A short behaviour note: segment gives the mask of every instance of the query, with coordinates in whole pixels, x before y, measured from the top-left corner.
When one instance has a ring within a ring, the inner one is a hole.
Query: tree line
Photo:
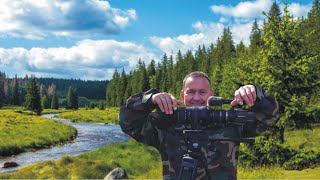
[[[43,109],[59,109],[59,100],[57,95],[56,86],[53,84],[49,85],[48,89],[46,92],[40,84],[39,86],[35,77],[27,78],[20,82],[20,85],[25,85],[20,87],[19,82],[17,76],[12,80],[11,86],[5,86],[4,82],[8,82],[5,77],[5,73],[0,72],[0,109],[4,103],[21,106],[22,105],[27,109],[33,111],[39,115]],[[77,91],[72,84],[68,89],[66,96],[66,109],[78,109],[78,96]],[[5,96],[9,94],[11,96]],[[7,93],[10,92],[11,94]]]
[[[268,12],[263,12],[265,19],[263,24],[260,28],[256,19],[252,25],[250,37],[250,45],[246,47],[242,41],[235,46],[233,41],[232,34],[229,28],[225,28],[222,35],[213,43],[208,47],[201,44],[194,53],[190,50],[183,54],[179,50],[174,59],[172,55],[164,54],[160,62],[156,63],[153,59],[150,64],[146,65],[141,59],[135,69],[127,73],[122,69],[121,73],[116,69],[107,87],[106,94],[106,102],[108,106],[119,106],[123,105],[128,97],[133,94],[153,88],[170,93],[178,97],[182,86],[182,81],[185,75],[193,71],[204,71],[211,79],[211,84],[214,90],[215,96],[221,96],[225,98],[232,98],[234,91],[240,86],[244,84],[254,84],[260,86],[277,98],[280,106],[280,111],[282,115],[276,126],[282,140],[284,127],[294,127],[299,128],[307,126],[312,122],[319,121],[319,106],[316,105],[319,99],[320,53],[320,14],[319,1],[315,0],[311,9],[308,13],[307,17],[297,19],[292,17],[288,10],[288,5],[284,5],[283,14],[275,1]]]
[[[99,80],[91,81],[86,81],[78,79],[66,79],[44,78],[38,78],[34,77],[38,85],[40,94],[42,107],[46,109],[52,107],[52,99],[54,99],[53,105],[56,107],[58,101],[58,106],[67,106],[66,98],[70,87],[73,86],[77,93],[77,95],[86,99],[93,99],[100,100],[105,98],[105,91],[108,81],[97,81]],[[0,72],[0,106],[4,104],[18,105],[23,105],[25,102],[25,98],[27,91],[27,84],[30,79],[27,75],[23,78],[16,76],[12,78],[8,77],[5,72]],[[83,107],[86,103],[88,107],[90,102],[80,103]]]

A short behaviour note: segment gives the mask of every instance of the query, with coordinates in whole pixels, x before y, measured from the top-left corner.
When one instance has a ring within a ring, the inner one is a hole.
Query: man
[[[206,106],[208,98],[214,94],[210,84],[210,80],[206,74],[196,71],[187,75],[183,81],[183,88],[180,94],[182,100],[178,100],[170,94],[153,89],[143,93],[139,93],[132,96],[127,100],[126,105],[120,109],[119,119],[122,130],[138,141],[153,146],[160,152],[163,165],[163,179],[177,179],[179,175],[182,159],[184,155],[188,153],[188,149],[186,145],[183,130],[191,128],[185,124],[171,123],[172,119],[168,118],[177,110],[178,105],[193,106]],[[278,105],[275,99],[271,96],[263,92],[261,88],[253,85],[245,85],[235,91],[234,98],[230,105],[234,106],[246,104],[252,111],[256,112],[256,119],[254,123],[247,125],[222,124],[204,130],[208,136],[220,138],[220,140],[214,141],[208,140],[201,148],[201,158],[199,161],[196,172],[196,179],[237,179],[237,161],[240,141],[223,140],[223,138],[234,138],[253,137],[260,134],[275,120],[279,118]],[[159,113],[151,112],[158,107],[164,116]]]

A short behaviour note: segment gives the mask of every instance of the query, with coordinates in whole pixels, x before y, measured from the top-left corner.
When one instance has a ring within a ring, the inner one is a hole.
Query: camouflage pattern
[[[119,115],[119,120],[122,130],[127,134],[138,141],[154,147],[160,152],[163,166],[163,179],[177,179],[179,174],[182,159],[183,155],[187,154],[187,146],[184,139],[183,130],[191,128],[186,125],[165,123],[161,126],[155,125],[154,120],[160,119],[164,122],[171,121],[166,119],[161,119],[157,113],[151,112],[157,107],[151,101],[152,95],[160,92],[152,89],[146,92],[135,94],[128,99],[125,106],[121,107]],[[200,143],[201,147],[198,157],[199,162],[197,169],[196,179],[237,179],[237,162],[240,142],[237,142],[220,140],[226,138],[255,137],[265,131],[268,126],[272,124],[275,120],[279,118],[279,114],[277,101],[271,96],[263,92],[262,88],[256,87],[257,91],[257,100],[252,109],[256,114],[256,120],[254,124],[238,126],[230,124],[218,126],[211,129],[204,130],[208,137],[221,139],[218,141],[212,141],[208,140]]]

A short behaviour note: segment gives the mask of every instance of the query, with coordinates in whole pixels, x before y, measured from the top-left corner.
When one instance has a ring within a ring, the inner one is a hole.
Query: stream
[[[81,123],[75,123],[64,120],[65,119],[55,118],[55,114],[46,114],[41,117],[49,118],[72,126],[76,128],[78,132],[77,138],[70,142],[62,145],[58,145],[51,148],[38,150],[34,152],[27,152],[12,156],[3,158],[0,158],[0,165],[6,162],[13,161],[19,164],[19,166],[10,168],[0,168],[0,172],[11,172],[28,165],[48,160],[57,160],[63,156],[70,155],[78,155],[98,148],[116,142],[121,142],[125,141],[130,137],[123,133],[119,125],[109,124],[103,124]]]

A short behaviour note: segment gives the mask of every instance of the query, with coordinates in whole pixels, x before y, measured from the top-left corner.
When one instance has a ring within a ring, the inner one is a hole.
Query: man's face
[[[210,86],[209,82],[206,78],[202,77],[190,77],[186,79],[185,85],[183,90],[181,90],[180,95],[186,106],[206,106],[207,104],[207,99],[211,96],[213,96],[213,92]]]

